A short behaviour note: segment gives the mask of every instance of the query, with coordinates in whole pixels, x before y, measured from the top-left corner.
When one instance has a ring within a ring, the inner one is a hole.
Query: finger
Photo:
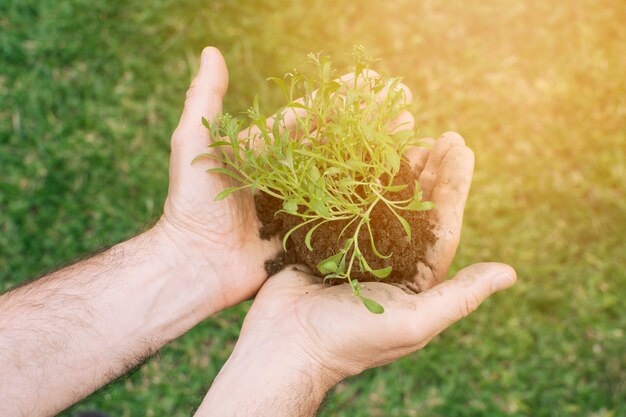
[[[455,322],[465,317],[478,308],[483,301],[496,292],[509,288],[517,281],[515,270],[511,266],[500,263],[478,263],[465,268],[458,272],[454,278],[438,285],[425,292],[413,296],[415,307],[413,311],[414,321],[413,333],[415,340],[423,341],[432,338]],[[425,316],[429,320],[424,320]]]
[[[388,127],[389,133],[394,134],[406,130],[410,130],[414,129],[415,121],[413,115],[408,111],[403,111],[397,116],[392,120]]]
[[[203,117],[211,121],[222,109],[222,100],[228,86],[228,71],[223,57],[217,48],[207,47],[202,51],[200,67],[197,74],[188,90],[182,115],[172,140],[172,152],[178,154],[183,158],[191,160],[196,156],[204,151],[210,143],[210,136],[208,131],[202,124]]]
[[[404,130],[413,130],[415,123],[413,115],[408,111],[403,111],[391,121],[387,128],[390,134],[394,134]],[[314,137],[316,135],[317,129],[313,129],[310,133],[310,136]]]
[[[436,281],[444,279],[453,259],[460,240],[464,209],[468,196],[474,169],[474,156],[472,150],[465,146],[456,146],[449,150],[441,164],[431,198],[435,206],[429,214],[434,220],[435,227],[434,232],[437,238],[427,255],[429,262],[433,267]]]
[[[431,138],[426,138],[421,140],[423,146],[413,146],[408,149],[405,153],[405,157],[408,161],[412,169],[419,177],[423,170],[427,162],[429,156],[435,144],[435,140]]]
[[[441,163],[450,149],[456,146],[464,146],[464,140],[459,134],[452,132],[446,132],[436,142],[434,148],[430,153],[427,163],[419,178],[420,184],[424,193],[424,198],[429,199],[437,181],[437,176]]]
[[[306,116],[307,110],[302,108],[294,107],[287,107],[266,120],[266,126],[269,132],[273,132],[275,123],[279,122],[278,131],[281,135],[286,130],[290,130],[290,137],[297,140],[311,133],[317,126],[316,120],[313,118],[309,121],[308,130],[302,130],[297,122]],[[354,88],[358,89],[368,87],[371,80],[380,78],[380,76],[376,71],[370,70],[366,74],[362,74],[355,79],[355,74],[351,73],[345,74],[336,79],[341,85],[336,94],[346,95],[348,88]],[[259,127],[255,125],[243,130],[239,134],[239,139],[252,138],[252,147],[258,150],[263,149],[264,143]],[[405,96],[411,97],[410,92],[407,86],[403,84],[399,84],[396,88],[404,91]],[[306,105],[304,98],[300,97],[293,102],[303,105]],[[317,89],[311,93],[311,97],[315,97],[318,91]],[[382,96],[379,94],[381,98],[389,92],[387,90]]]
[[[359,90],[365,87],[371,87],[372,82],[380,79],[380,75],[375,71],[370,69],[365,72],[361,73],[355,80],[355,73],[353,72],[343,75],[337,79],[341,86],[338,90],[339,94],[346,95],[348,90],[352,88]]]
[[[266,282],[263,286],[260,291],[267,291],[268,288],[277,287],[282,288],[282,291],[298,291],[298,292],[306,290],[306,287],[314,285],[321,285],[324,279],[312,274],[310,269],[306,265],[298,264],[291,264],[286,266],[277,273],[268,278]]]
[[[412,93],[407,85],[403,83],[399,82],[395,85],[393,79],[387,81],[387,83],[380,92],[377,96],[377,102],[382,103],[388,94],[390,89],[393,85],[395,91],[401,91],[402,95],[402,102],[407,105],[412,103],[413,99]]]

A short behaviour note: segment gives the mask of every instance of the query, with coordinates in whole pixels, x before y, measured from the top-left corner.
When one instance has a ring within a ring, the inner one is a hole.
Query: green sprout
[[[203,121],[215,140],[209,147],[219,148],[221,152],[200,155],[217,158],[223,163],[223,167],[208,169],[211,173],[229,175],[242,185],[225,189],[214,198],[220,200],[239,190],[260,191],[282,201],[282,212],[299,217],[299,223],[283,236],[283,246],[286,251],[287,241],[294,231],[309,225],[304,244],[312,251],[311,239],[318,228],[325,223],[341,221],[346,223],[339,237],[345,239],[341,250],[318,263],[317,268],[326,279],[346,279],[356,296],[374,313],[381,313],[385,310],[379,303],[363,296],[358,282],[350,276],[356,267],[380,280],[388,277],[392,271],[391,265],[381,269],[372,269],[363,255],[358,238],[360,231],[367,231],[372,251],[378,258],[387,259],[393,254],[381,254],[376,247],[369,216],[376,205],[385,204],[402,226],[409,241],[411,237],[411,227],[401,212],[430,210],[434,204],[422,200],[422,193],[416,181],[414,196],[399,202],[388,196],[407,188],[408,184],[394,184],[394,178],[399,172],[404,152],[411,146],[420,145],[414,130],[401,126],[392,131],[391,121],[410,106],[404,91],[400,86],[401,79],[375,76],[369,69],[374,60],[360,47],[354,47],[354,77],[336,77],[329,58],[319,54],[308,54],[308,61],[315,68],[316,76],[310,77],[295,71],[282,78],[269,78],[280,88],[287,104],[280,109],[271,124],[259,109],[258,96],[242,120],[222,113],[213,122]],[[285,129],[287,116],[292,127]],[[241,130],[249,134],[242,137]]]

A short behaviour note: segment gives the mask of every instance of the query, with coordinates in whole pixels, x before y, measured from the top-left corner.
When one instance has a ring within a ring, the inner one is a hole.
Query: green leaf
[[[341,171],[339,168],[335,167],[329,167],[324,171],[324,175],[327,176],[329,176],[341,173]]]
[[[387,163],[394,173],[399,171],[401,159],[399,154],[393,148],[389,147],[388,146],[385,150],[385,156]]]
[[[284,119],[284,115],[282,111],[278,111],[280,112],[277,112],[273,119],[272,126],[272,134],[275,139],[276,140],[280,140],[280,127]],[[265,138],[268,139],[270,138]]]
[[[311,110],[310,108],[306,106],[301,103],[295,101],[290,103],[285,107],[297,108],[302,109],[309,111]]]
[[[324,275],[332,273],[336,273],[340,270],[338,265],[343,257],[344,255],[341,251],[319,262],[316,268]]]
[[[325,92],[327,93],[327,98],[339,88],[342,85],[337,82],[333,80],[334,81],[329,82],[327,87],[326,88]]]
[[[392,146],[396,146],[398,145],[394,139],[388,135],[383,132],[374,132],[373,137],[377,142],[382,143],[388,144]]]
[[[292,214],[296,214],[298,211],[298,206],[297,201],[298,200],[294,199],[283,200],[283,204],[282,206],[285,211]]]
[[[212,158],[220,160],[221,158],[218,156],[211,153],[205,153],[197,156],[193,159],[191,163],[192,165],[194,164],[200,160],[206,158]]]
[[[380,269],[376,270],[372,269],[363,256],[359,253],[358,256],[360,264],[364,270],[372,274],[373,275],[378,278],[385,278],[389,276],[389,275],[392,271],[392,267],[390,266]]]
[[[421,203],[422,207],[422,211],[424,211],[431,210],[435,208],[435,203],[430,201],[422,201]]]
[[[352,159],[345,162],[346,165],[353,169],[363,169],[369,167],[369,164],[366,163],[362,161]]]
[[[398,185],[389,185],[382,188],[385,190],[391,192],[396,192],[401,191],[407,188],[409,186],[406,184],[402,184]]]
[[[412,130],[403,130],[399,132],[398,132],[393,135],[393,138],[395,142],[400,144],[409,140],[415,136],[415,132]]]
[[[313,182],[317,182],[321,177],[321,175],[318,168],[314,165],[313,164],[310,168],[309,173],[310,177]]]
[[[270,77],[266,80],[275,82],[281,90],[282,91],[285,98],[289,99],[289,94],[284,81],[282,78],[272,77]]]
[[[293,146],[290,142],[288,147],[287,145],[286,152],[286,158],[289,165],[287,165],[293,168],[293,160],[294,162],[293,155]]]
[[[375,133],[372,127],[368,126],[370,125],[363,124],[362,126],[361,124],[361,129],[366,139],[371,140],[374,136]]]
[[[433,209],[435,205],[433,202],[427,201],[421,201],[417,199],[415,199],[405,206],[401,208],[404,210],[417,211],[427,211]]]
[[[207,171],[205,172],[212,173],[225,174],[236,180],[243,183],[243,179],[235,172],[227,168],[210,168],[212,169],[207,169]]]
[[[212,148],[224,146],[229,146],[233,145],[229,142],[225,141],[218,140],[220,141],[215,141],[208,145],[208,148]]]
[[[313,248],[311,242],[312,236],[315,229],[315,228],[312,227],[307,233],[305,237],[305,245],[309,251],[313,251]]]
[[[324,203],[320,200],[319,199],[315,199],[311,201],[310,205],[313,210],[319,215],[326,218],[330,217],[330,213],[328,209]]]
[[[309,230],[305,236],[305,245],[308,249],[309,251],[313,251],[313,246],[312,248],[311,242],[312,236],[316,229],[320,227],[323,224],[331,220],[324,220],[315,225]]]
[[[317,266],[317,269],[323,274],[327,274],[337,272],[338,268],[338,264],[332,261],[322,261],[324,262],[320,262]]]
[[[298,224],[289,230],[285,234],[282,240],[283,248],[286,252],[287,248],[287,241],[292,234],[299,229],[304,226],[317,220],[319,220],[314,218],[315,219],[310,219],[301,223]]]
[[[367,227],[370,239],[370,244],[373,251],[376,256],[383,259],[387,259],[391,257],[392,253],[388,255],[382,255],[378,250],[375,244],[373,233],[371,227],[371,225],[368,221],[367,226]]]
[[[345,271],[346,269],[346,265],[347,259],[346,261],[346,256],[342,256],[342,257],[339,263],[339,267],[338,270],[341,271]]]
[[[225,189],[215,196],[214,201],[218,201],[222,200],[232,193],[236,191],[250,187],[250,185],[243,185],[245,186],[235,187],[230,187]]]
[[[365,306],[369,311],[375,314],[380,314],[384,313],[384,307],[376,301],[362,296],[359,296],[359,298]]]
[[[410,225],[407,220],[390,207],[390,209],[402,225],[409,241],[411,240],[411,229]]]
[[[344,243],[343,249],[341,249],[345,252],[347,252],[352,245],[354,241],[354,238],[348,238]]]
[[[384,268],[376,270],[371,270],[367,272],[369,272],[378,278],[382,279],[388,277],[392,271],[392,268],[393,267],[389,266]]]

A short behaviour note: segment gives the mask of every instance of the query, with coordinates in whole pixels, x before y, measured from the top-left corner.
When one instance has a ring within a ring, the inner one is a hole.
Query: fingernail
[[[492,291],[495,292],[503,290],[512,286],[514,282],[514,278],[510,274],[504,273],[495,276],[492,281]]]

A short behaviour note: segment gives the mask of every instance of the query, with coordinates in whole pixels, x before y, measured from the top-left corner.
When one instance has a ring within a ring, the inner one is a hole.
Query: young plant
[[[362,47],[355,47],[353,76],[337,78],[328,57],[309,53],[308,60],[317,74],[311,77],[294,71],[283,78],[271,78],[281,90],[287,103],[278,112],[269,129],[267,118],[260,112],[258,97],[242,119],[226,114],[219,115],[213,123],[203,120],[215,141],[209,148],[219,148],[222,152],[200,155],[217,158],[223,162],[224,167],[209,169],[212,174],[229,175],[241,184],[224,190],[214,198],[218,201],[239,190],[260,191],[280,200],[283,212],[298,218],[299,222],[283,236],[283,248],[294,231],[309,226],[304,243],[312,251],[311,239],[321,225],[331,222],[344,222],[345,226],[339,236],[343,243],[341,250],[316,265],[325,279],[344,279],[350,284],[355,295],[374,313],[381,313],[385,310],[378,302],[362,296],[358,281],[351,276],[355,268],[384,280],[392,271],[391,265],[377,270],[370,267],[359,245],[359,233],[367,231],[372,252],[381,259],[388,259],[392,254],[382,254],[377,249],[370,219],[373,208],[383,203],[402,226],[409,241],[411,237],[411,227],[402,212],[430,210],[434,204],[423,201],[419,184],[415,182],[415,191],[411,198],[398,201],[388,197],[406,188],[408,184],[393,184],[400,169],[404,152],[410,147],[420,144],[414,131],[405,127],[391,131],[391,121],[410,106],[398,78],[382,78],[373,74],[369,68],[374,61]],[[286,116],[295,121],[290,129],[284,128]]]

